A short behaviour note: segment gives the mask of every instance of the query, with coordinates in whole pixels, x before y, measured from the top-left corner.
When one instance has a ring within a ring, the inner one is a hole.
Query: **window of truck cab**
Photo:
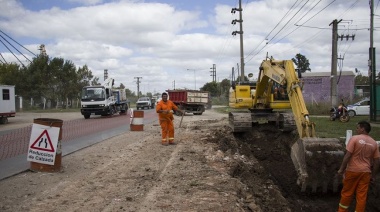
[[[82,91],[81,99],[84,100],[103,100],[107,97],[105,97],[105,93],[104,88],[100,87],[86,87],[88,88],[83,88]]]

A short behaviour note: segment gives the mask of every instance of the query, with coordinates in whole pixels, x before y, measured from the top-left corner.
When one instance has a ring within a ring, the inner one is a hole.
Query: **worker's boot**
[[[175,145],[177,143],[174,142],[174,138],[169,138],[169,144],[171,145]]]
[[[167,139],[162,139],[162,145],[167,146],[168,144],[168,143]]]

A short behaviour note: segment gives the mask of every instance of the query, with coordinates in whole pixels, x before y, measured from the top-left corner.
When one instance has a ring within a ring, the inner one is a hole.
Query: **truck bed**
[[[168,90],[169,98],[169,99],[175,103],[195,104],[207,104],[209,100],[209,92],[205,91],[187,90]]]

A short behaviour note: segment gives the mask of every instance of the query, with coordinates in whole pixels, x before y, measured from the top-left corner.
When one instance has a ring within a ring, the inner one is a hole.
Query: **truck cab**
[[[126,98],[125,90],[121,89],[113,89],[114,79],[107,79],[102,85],[92,86],[86,86],[82,88],[81,97],[81,113],[84,117],[86,119],[90,118],[91,115],[96,115],[107,116],[112,115],[116,113],[125,114],[128,108],[128,104],[129,102]]]
[[[106,88],[103,86],[86,86],[82,88],[81,97],[81,114],[85,117],[83,118],[87,119],[92,115],[112,115],[114,112],[112,107],[115,103],[115,98],[110,88]]]
[[[154,103],[153,105],[152,101],[150,97],[140,97],[136,103],[136,107],[138,111],[141,107],[141,109],[146,109],[144,108],[150,109],[154,108]]]

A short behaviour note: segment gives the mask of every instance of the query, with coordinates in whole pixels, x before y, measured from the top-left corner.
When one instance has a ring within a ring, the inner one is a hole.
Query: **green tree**
[[[219,89],[218,83],[214,82],[209,82],[204,85],[204,86],[199,89],[202,91],[206,91],[210,92],[210,95],[213,96],[219,96],[219,92],[220,94],[218,87]]]
[[[135,93],[130,90],[131,89],[126,88],[125,90],[127,98],[128,97],[135,97],[136,96]]]
[[[356,76],[355,77],[355,85],[370,85],[370,80],[368,76],[364,76],[360,73]]]
[[[75,65],[70,61],[66,61],[62,58],[54,58],[49,62],[49,67],[52,71],[54,75],[52,79],[52,83],[49,89],[54,91],[53,97],[62,101],[66,102],[65,107],[68,105],[68,101],[78,97],[79,90],[77,88],[77,73]]]
[[[224,96],[224,97],[228,98],[229,94],[229,90],[231,86],[231,81],[227,79],[223,79],[220,83],[220,96]]]
[[[31,64],[27,68],[25,74],[29,76],[25,80],[25,88],[28,92],[27,98],[33,98],[37,102],[41,101],[41,97],[48,98],[52,95],[53,91],[49,90],[50,84],[52,82],[53,74],[49,68],[48,61],[49,63],[49,57],[46,55],[40,55],[33,59]]]
[[[85,86],[90,86],[91,84],[91,82],[94,77],[91,70],[90,71],[87,65],[82,66],[84,67],[79,67],[77,72],[77,76],[78,90],[82,90],[80,89]]]
[[[15,85],[15,92],[17,95],[24,96],[27,92],[26,88],[24,90],[25,84],[25,79],[26,77],[25,72],[25,68],[15,63],[11,63],[7,64],[3,63],[1,64],[0,65],[0,84],[11,85]]]
[[[296,54],[295,58],[292,58],[292,60],[297,67],[301,72],[302,73],[306,72],[307,71],[311,71],[310,66],[309,60],[303,55],[299,53],[297,54]]]

